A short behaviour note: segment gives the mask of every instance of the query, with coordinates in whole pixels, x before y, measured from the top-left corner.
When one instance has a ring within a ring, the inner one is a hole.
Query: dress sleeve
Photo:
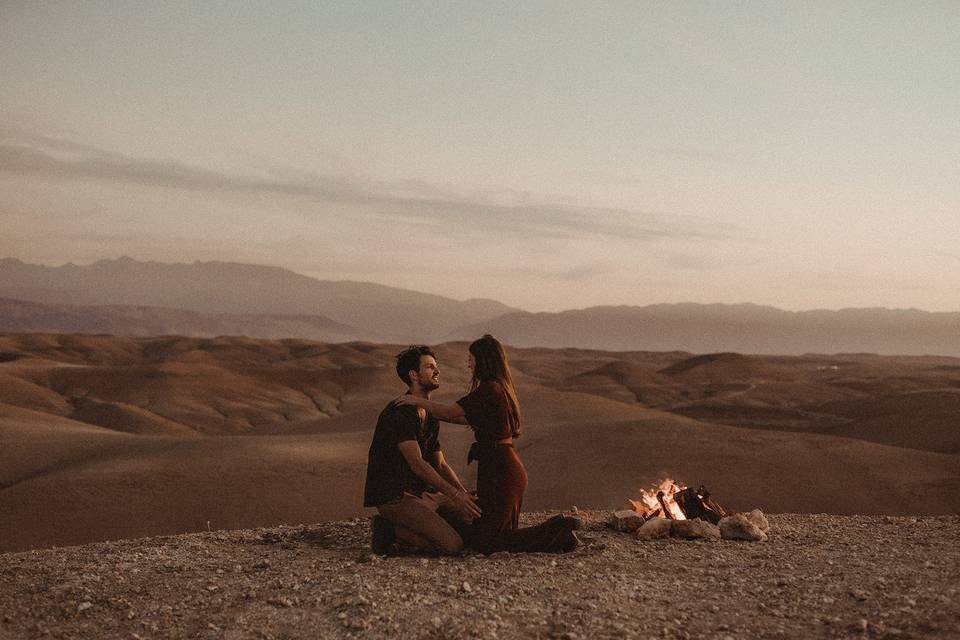
[[[457,404],[463,409],[466,420],[471,426],[475,428],[484,422],[492,400],[491,384],[483,381],[479,386],[468,394],[457,401]]]
[[[504,392],[497,382],[484,381],[477,388],[456,402],[463,408],[467,421],[480,439],[497,439],[509,436],[508,411]]]

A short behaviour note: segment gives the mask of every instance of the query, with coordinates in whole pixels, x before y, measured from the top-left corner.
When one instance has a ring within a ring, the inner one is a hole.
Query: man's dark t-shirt
[[[391,400],[379,416],[368,455],[368,462],[364,498],[364,507],[374,507],[401,497],[405,491],[419,496],[430,486],[414,474],[397,446],[400,442],[412,440],[418,443],[423,458],[436,469],[434,453],[440,450],[439,433],[439,421],[427,412],[424,419],[420,419],[417,408],[413,406],[395,406]]]

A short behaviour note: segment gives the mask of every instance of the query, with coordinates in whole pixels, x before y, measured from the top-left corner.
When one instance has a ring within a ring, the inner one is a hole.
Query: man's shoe
[[[372,518],[371,526],[372,532],[371,546],[374,553],[378,555],[389,555],[395,552],[395,534],[393,524],[381,515],[377,515]]]

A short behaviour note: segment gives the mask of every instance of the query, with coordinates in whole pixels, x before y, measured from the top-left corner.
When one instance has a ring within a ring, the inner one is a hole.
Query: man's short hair
[[[401,380],[408,385],[412,384],[408,373],[412,370],[419,371],[421,356],[429,356],[436,357],[431,348],[425,345],[412,345],[397,355],[396,371]]]

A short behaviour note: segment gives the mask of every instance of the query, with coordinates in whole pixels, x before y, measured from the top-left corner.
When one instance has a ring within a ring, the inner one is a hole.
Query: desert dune
[[[293,339],[86,336],[77,334],[9,334],[0,336],[0,523],[0,549],[5,551],[156,534],[323,521],[364,515],[361,498],[367,447],[378,412],[404,388],[392,368],[399,345],[364,343],[329,344]],[[786,356],[530,348],[509,348],[525,417],[525,432],[517,446],[531,477],[524,508],[539,510],[571,508],[611,509],[665,477],[707,486],[728,508],[835,514],[950,514],[960,511],[960,457],[956,453],[960,360],[944,357],[885,357],[858,354]],[[466,343],[458,342],[436,346],[443,383],[435,398],[450,402],[467,391]],[[471,483],[476,469],[464,463],[472,434],[464,427],[446,425],[440,436],[449,461]]]

